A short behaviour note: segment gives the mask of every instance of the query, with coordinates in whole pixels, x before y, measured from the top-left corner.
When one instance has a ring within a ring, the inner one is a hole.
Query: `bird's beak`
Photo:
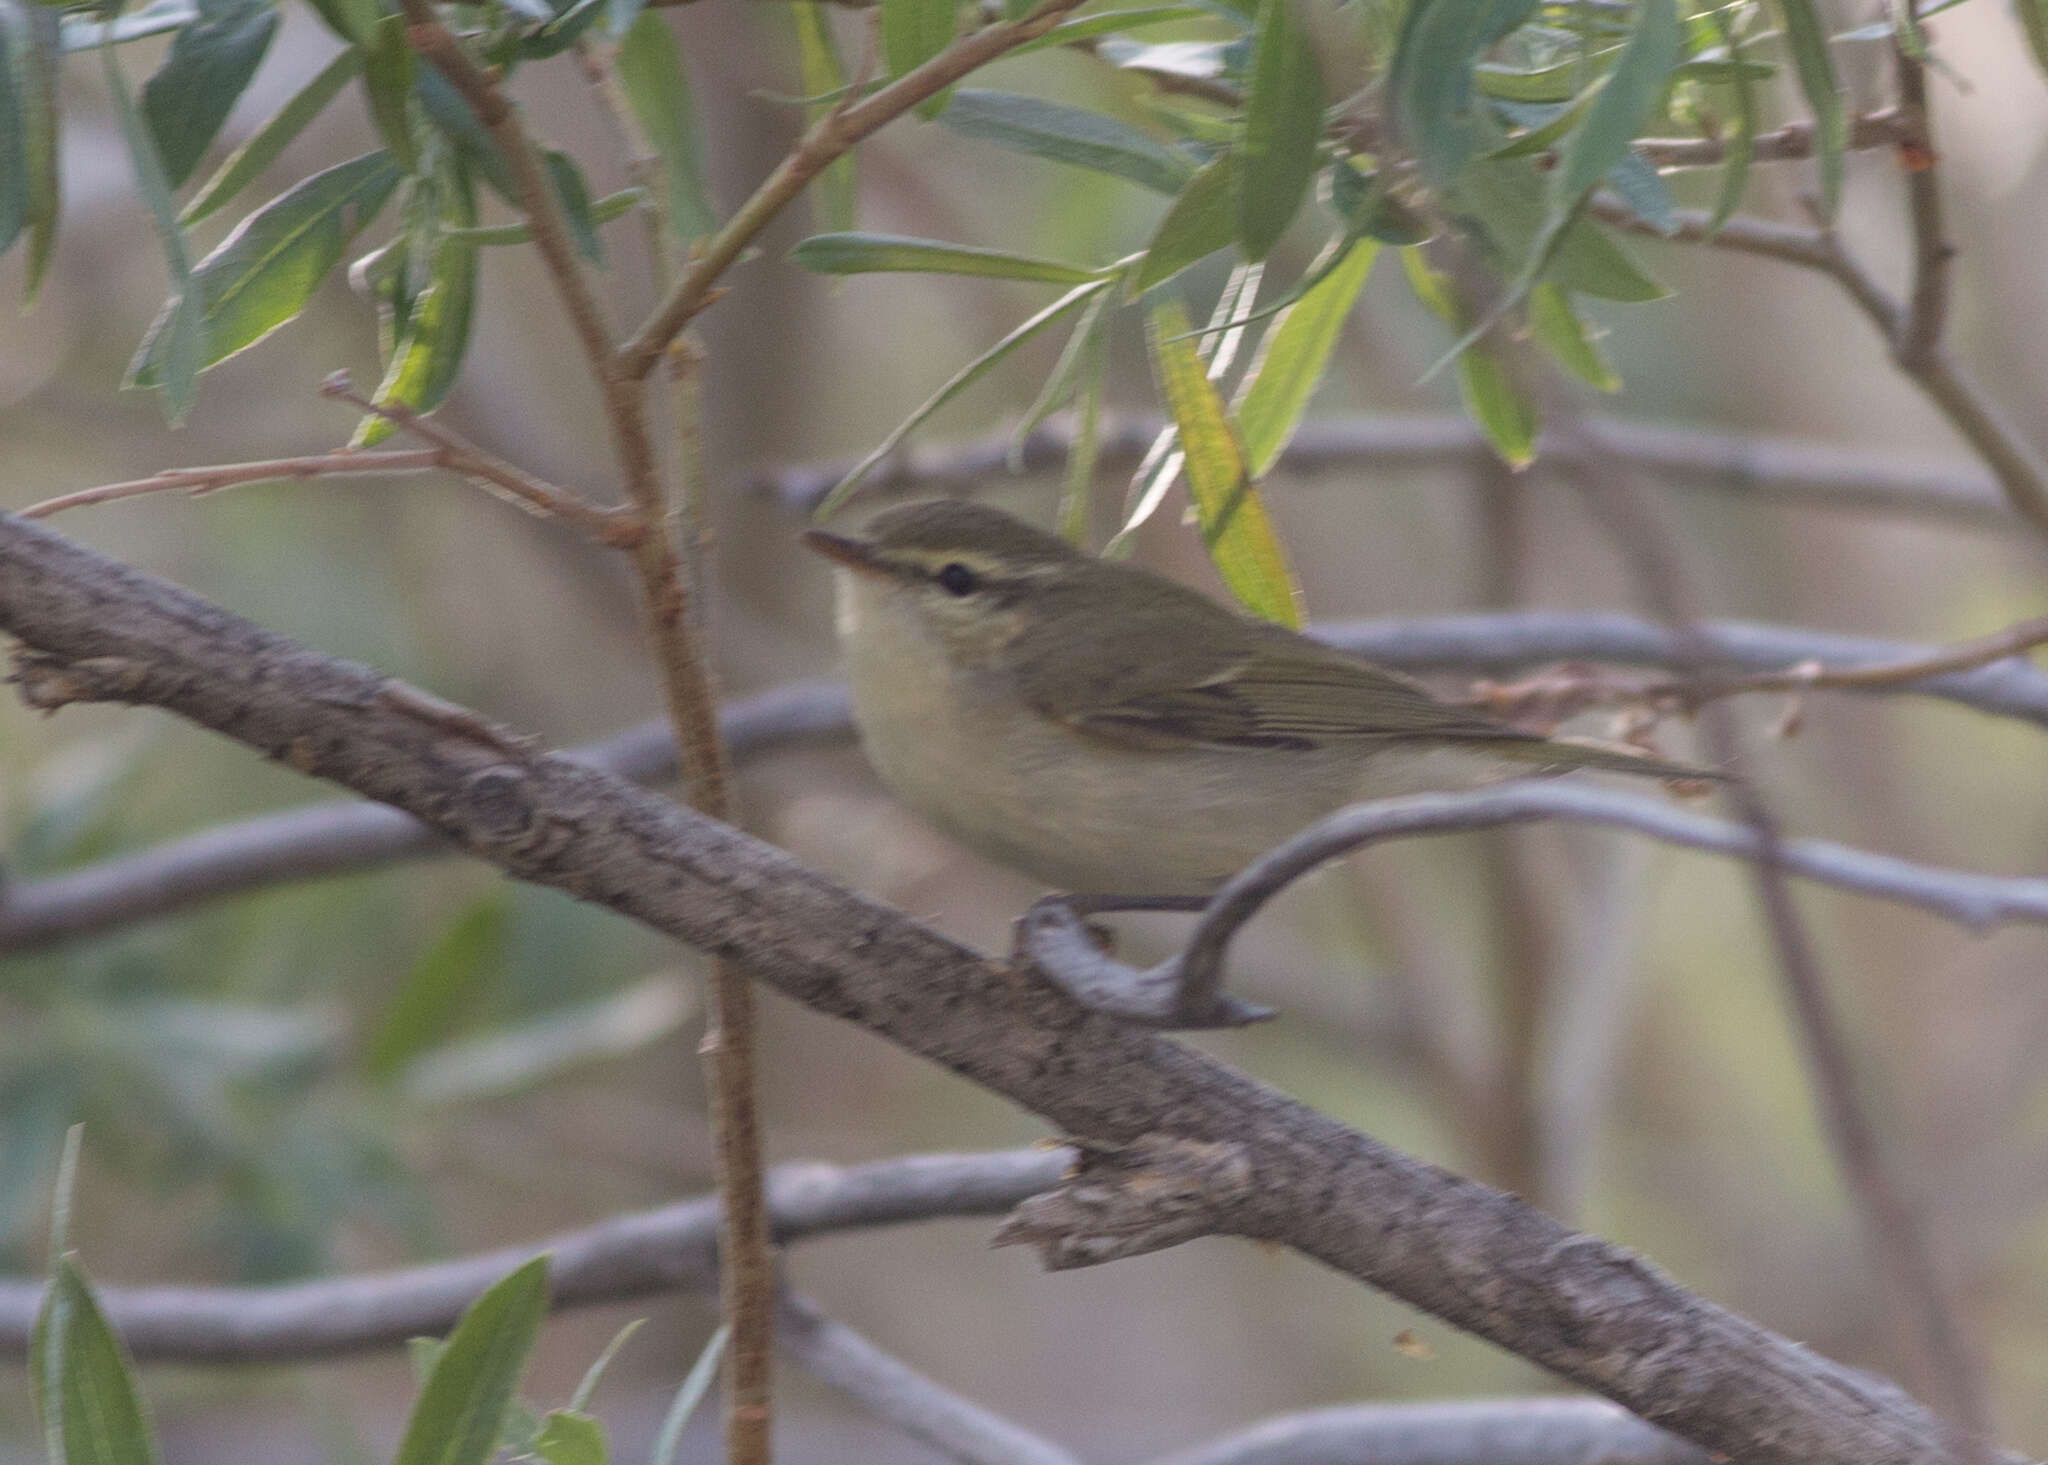
[[[839,535],[816,529],[808,529],[801,536],[806,546],[838,564],[853,570],[873,575],[891,575],[895,569],[869,541]]]

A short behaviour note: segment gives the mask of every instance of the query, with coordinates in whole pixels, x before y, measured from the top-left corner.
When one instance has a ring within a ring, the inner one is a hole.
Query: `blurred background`
[[[285,888],[0,962],[0,1261],[39,1271],[54,1161],[67,1124],[88,1126],[71,1236],[101,1283],[251,1281],[360,1269],[514,1243],[710,1187],[696,959],[619,920],[450,859]],[[1320,875],[1261,919],[1238,950],[1234,987],[1285,1010],[1276,1024],[1197,1042],[1339,1118],[1448,1167],[1523,1190],[1566,1219],[1643,1251],[1687,1285],[1829,1355],[1900,1376],[1910,1367],[1820,1130],[1770,950],[1741,869],[1608,834],[1548,830],[1379,850]],[[946,1222],[799,1245],[790,1274],[830,1311],[946,1384],[1101,1461],[1137,1460],[1280,1410],[1347,1400],[1457,1397],[1550,1388],[1531,1368],[1288,1255],[1220,1240],[1059,1277],[987,1244],[988,1222]],[[560,745],[604,735],[659,711],[629,584],[607,557],[454,481],[279,484],[71,512],[56,527],[324,651],[358,659]],[[2048,931],[1972,935],[1927,916],[1805,888],[1800,894],[1876,1118],[1963,1302],[2007,1444],[2048,1452]],[[807,227],[793,215],[701,324],[715,534],[714,646],[729,694],[834,674],[827,573],[794,545],[801,518],[765,481],[787,466],[863,453],[949,374],[1048,297],[1029,285],[882,276],[833,285],[780,258]],[[178,466],[325,451],[354,424],[315,388],[333,369],[377,376],[373,313],[337,281],[284,333],[209,374],[189,425],[169,432],[150,398],[114,389],[165,285],[95,68],[67,73],[66,243],[33,313],[0,312],[0,507]],[[1680,245],[1636,249],[1673,298],[1595,311],[1625,385],[1615,416],[1828,443],[1968,470],[1963,450],[1836,288],[1781,265]],[[1317,621],[1520,605],[1645,611],[1612,543],[1562,475],[1484,471],[1462,455],[1440,465],[1276,476],[1267,493]],[[1702,612],[1933,643],[2048,611],[2042,547],[2020,528],[1774,505],[1641,479],[1645,506],[1679,545]],[[1928,700],[1815,698],[1797,738],[1774,737],[1783,701],[1753,698],[1738,710],[1751,765],[1790,830],[1977,871],[2037,873],[2048,845],[2048,743],[2037,730]],[[1934,108],[1958,265],[1953,347],[2047,451],[2038,364],[2048,352],[2046,92],[2002,6],[1971,4],[1941,16]],[[81,706],[45,720],[0,700],[0,807],[8,879],[29,879],[220,822],[332,795],[161,713]],[[769,994],[763,999],[769,1158],[849,1161],[1036,1141],[1043,1126],[947,1074]],[[852,747],[775,755],[741,770],[744,823],[821,870],[990,949],[1039,890],[958,850],[887,799]],[[1142,246],[1161,203],[906,120],[862,150],[862,227],[1094,261]],[[413,1386],[403,1355],[301,1368],[146,1371],[168,1460],[352,1461],[388,1457]],[[613,481],[592,393],[533,258],[488,250],[477,341],[443,418],[503,456],[602,497]],[[772,5],[700,4],[671,13],[697,85],[718,204],[730,210],[794,136],[790,18]],[[624,1452],[645,1441],[715,1314],[694,1296],[552,1320],[527,1392],[557,1401],[622,1320],[648,1315],[594,1404]],[[1450,377],[1416,384],[1449,342],[1382,264],[1346,330],[1318,415],[1455,413]],[[779,1439],[787,1461],[927,1458],[789,1369]],[[518,80],[531,115],[608,190],[624,184],[604,119],[570,66],[529,67]],[[1902,277],[1905,212],[1890,157],[1852,154],[1842,233],[1886,280]],[[1027,407],[1059,346],[1029,347],[920,435],[926,444],[986,434]],[[379,1062],[398,998],[435,962],[461,975],[433,1070]],[[1131,109],[1136,84],[1075,55],[1001,64],[986,81]],[[293,13],[230,134],[274,110],[333,49],[320,27]],[[274,172],[293,178],[376,145],[360,108],[339,107],[290,149]],[[1215,588],[1177,499],[1141,535],[1144,563]],[[23,1369],[0,1370],[0,1460],[39,1456]],[[1141,340],[1129,329],[1113,343],[1111,406],[1156,411]],[[629,320],[652,298],[632,229],[614,228],[611,291]],[[1796,221],[1806,170],[1758,167],[1747,210]],[[951,485],[1049,523],[1051,477]],[[1840,56],[1863,105],[1881,101],[1882,47]],[[484,1066],[508,1034],[528,1039],[523,1068]],[[0,299],[19,294],[20,251],[0,265]],[[1215,267],[1189,280],[1199,311],[1221,283]]]

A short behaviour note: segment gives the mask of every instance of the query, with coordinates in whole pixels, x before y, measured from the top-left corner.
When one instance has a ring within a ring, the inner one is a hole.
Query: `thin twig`
[[[1904,176],[1913,249],[1913,276],[1904,311],[1899,314],[1893,348],[1898,363],[1907,373],[1923,372],[1939,346],[1948,314],[1954,249],[1945,236],[1925,66],[1911,56],[1900,38],[1894,35],[1892,45],[1904,130],[1898,141],[1897,157]]]
[[[1806,228],[1739,216],[1712,230],[1708,215],[1696,210],[1678,210],[1676,232],[1666,236],[1617,200],[1596,195],[1591,210],[1605,221],[1657,238],[1699,243],[1774,259],[1826,274],[1836,281],[1897,352],[1905,311],[1849,253],[1830,230]],[[2014,510],[2044,532],[2048,532],[2048,472],[2032,448],[1946,350],[1934,345],[1912,361],[1900,359],[1901,370],[1937,407],[1993,473]]]
[[[1006,52],[1048,31],[1082,0],[1044,0],[1024,18],[986,25],[951,43],[931,59],[875,91],[819,118],[732,217],[710,237],[640,330],[618,350],[618,371],[628,379],[644,379],[676,336],[709,301],[716,282],[775,217],[802,192],[812,178],[870,134]]]
[[[1632,152],[1659,170],[1677,170],[1718,166],[1727,161],[1729,144],[1721,137],[1693,138],[1641,138],[1630,144]],[[1852,152],[1897,147],[1909,133],[1909,122],[1897,108],[1862,114],[1850,118],[1846,146]],[[1816,130],[1810,122],[1796,121],[1774,130],[1758,133],[1754,138],[1753,162],[1797,161],[1816,155]],[[1378,152],[1385,143],[1385,126],[1378,113],[1352,113],[1338,118],[1330,128],[1330,136],[1355,152]]]
[[[1020,948],[1065,989],[1089,991],[1091,1006],[1108,1006],[1130,1020],[1157,1025],[1173,1014],[1161,1005],[1161,992],[1177,993],[1197,1019],[1214,1013],[1227,950],[1237,931],[1283,888],[1318,866],[1364,846],[1394,838],[1498,828],[1552,819],[1622,829],[1672,844],[1753,862],[1769,857],[1792,874],[1846,891],[1912,906],[1979,932],[2010,922],[2048,925],[2048,878],[1981,876],[1818,840],[1788,840],[1770,857],[1754,828],[1684,811],[1657,800],[1582,783],[1526,781],[1462,793],[1416,795],[1355,805],[1325,818],[1256,860],[1217,890],[1182,950],[1145,972],[1109,959],[1094,942],[1071,940],[1080,920],[1061,901],[1040,902],[1019,925]],[[1128,1011],[1116,1005],[1118,993],[1129,994]]]
[[[321,454],[163,471],[147,478],[101,485],[62,494],[14,511],[22,519],[41,519],[70,509],[165,492],[184,492],[195,498],[232,487],[256,483],[324,477],[417,473],[443,469],[458,471],[449,454],[439,450],[353,451],[343,449]]]
[[[931,1380],[842,1323],[827,1316],[804,1297],[785,1291],[780,1298],[778,1335],[783,1351],[815,1378],[848,1394],[874,1416],[961,1465],[1081,1465],[1076,1456]]]

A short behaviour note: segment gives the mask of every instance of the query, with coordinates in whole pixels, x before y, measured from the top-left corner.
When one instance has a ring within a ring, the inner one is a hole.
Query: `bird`
[[[1715,779],[1719,774],[1613,745],[1546,736],[1442,700],[1420,682],[1286,628],[1233,611],[1192,588],[1130,564],[1097,557],[1014,516],[964,499],[912,501],[879,513],[857,535],[810,528],[803,540],[835,565],[836,615],[862,747],[881,780],[901,800],[965,846],[1067,893],[1202,897],[1266,851],[1338,808],[1369,799],[1474,788],[1516,777],[1590,769],[1670,780]]]

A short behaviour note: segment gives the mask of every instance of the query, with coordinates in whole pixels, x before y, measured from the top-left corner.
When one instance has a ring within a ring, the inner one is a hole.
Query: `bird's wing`
[[[1278,629],[1252,649],[1236,637],[1232,655],[1185,644],[1145,665],[1101,668],[1111,675],[1066,677],[1034,698],[1040,710],[1080,731],[1125,745],[1158,748],[1194,746],[1307,749],[1333,742],[1423,737],[1494,742],[1542,741],[1534,735],[1443,702],[1418,682]],[[1097,694],[1080,698],[1067,688],[1099,687]],[[1106,647],[1097,658],[1115,655]]]

